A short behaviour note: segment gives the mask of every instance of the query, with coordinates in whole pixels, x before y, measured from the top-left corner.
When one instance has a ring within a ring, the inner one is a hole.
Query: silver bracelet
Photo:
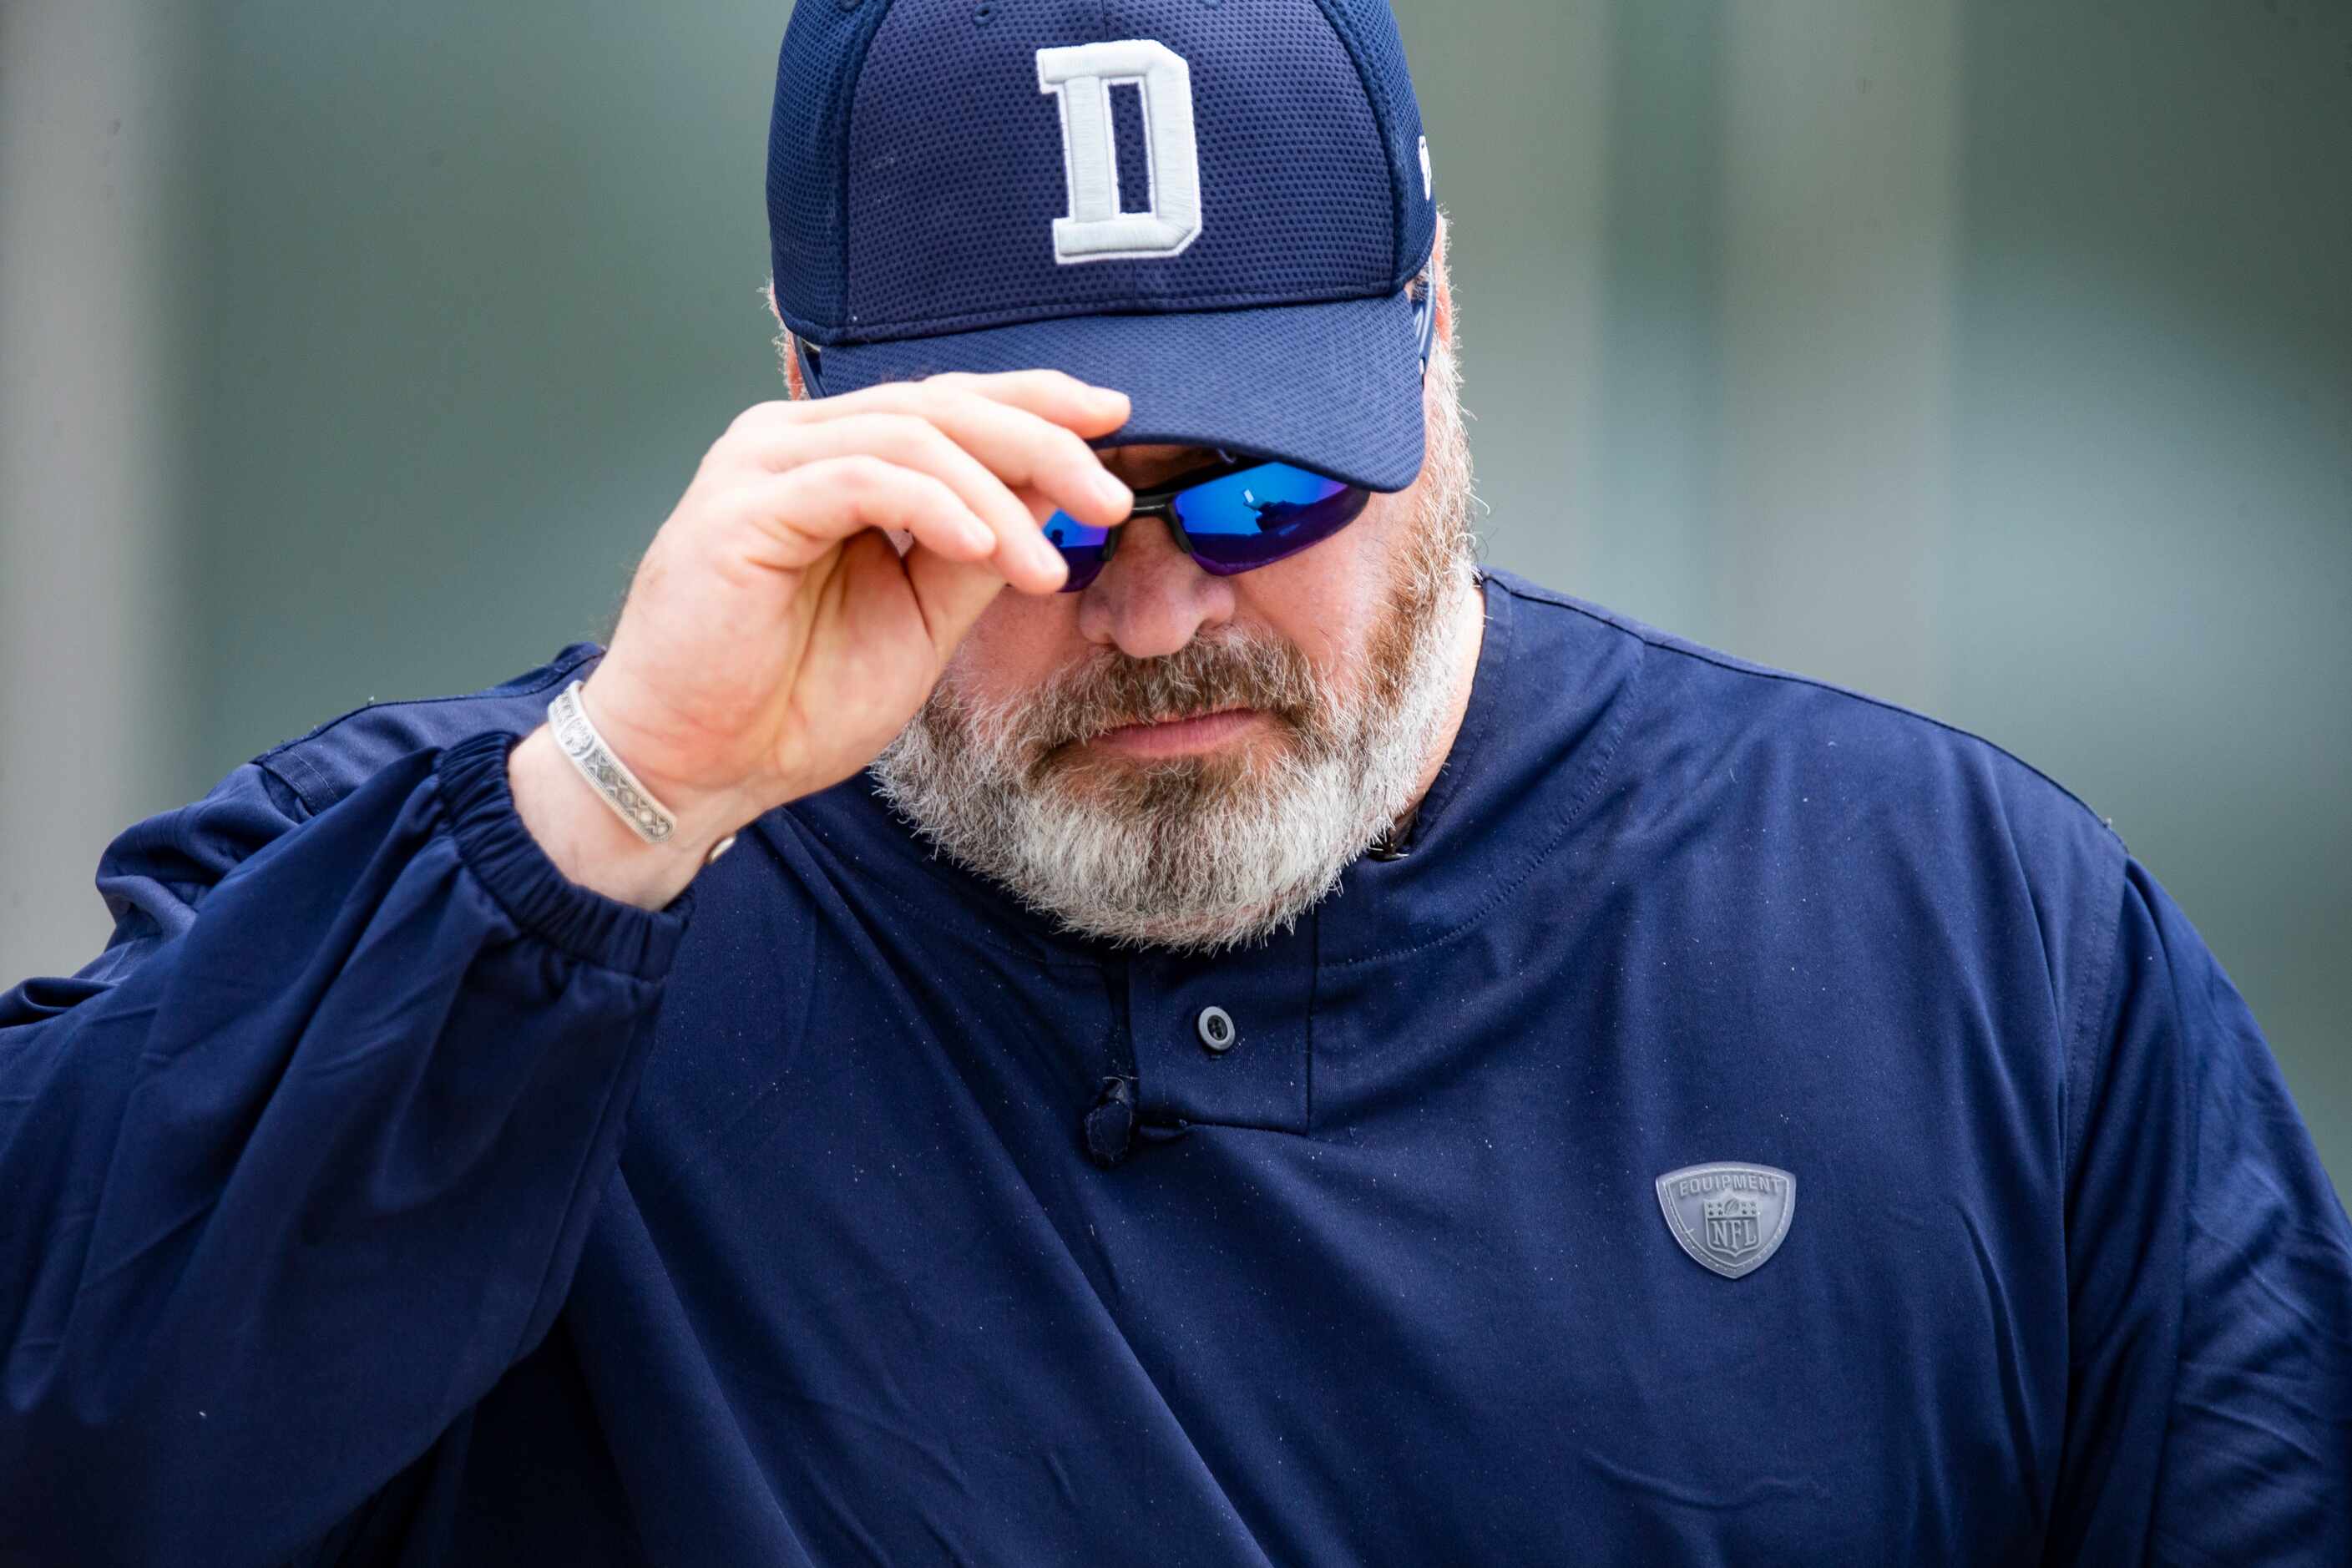
[[[587,716],[581,698],[583,683],[576,679],[549,705],[550,723],[559,748],[596,793],[646,842],[657,845],[667,840],[676,830],[676,816],[654,796],[609,748]],[[702,863],[712,863],[734,845],[737,836],[730,833],[712,847]]]
[[[554,736],[561,750],[597,793],[646,843],[659,844],[670,837],[676,827],[676,818],[610,750],[587,716],[580,697],[583,683],[576,679],[551,702],[548,711]]]

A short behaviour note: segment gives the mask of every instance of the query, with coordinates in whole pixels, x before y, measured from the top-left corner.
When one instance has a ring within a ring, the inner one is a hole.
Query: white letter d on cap
[[[1176,256],[1187,248],[1202,231],[1202,197],[1189,65],[1165,45],[1153,40],[1130,40],[1043,48],[1037,54],[1040,90],[1058,97],[1071,211],[1054,224],[1055,254],[1058,263]],[[1140,88],[1150,184],[1147,211],[1122,213],[1109,94],[1111,84],[1134,82]]]

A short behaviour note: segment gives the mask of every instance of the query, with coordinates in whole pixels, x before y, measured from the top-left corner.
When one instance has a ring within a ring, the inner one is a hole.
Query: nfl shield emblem
[[[1785,1238],[1794,1213],[1794,1178],[1790,1173],[1773,1167],[1731,1163],[1715,1163],[1681,1168],[1656,1178],[1656,1192],[1669,1228],[1685,1251],[1704,1267],[1728,1279],[1739,1279],[1769,1260]]]

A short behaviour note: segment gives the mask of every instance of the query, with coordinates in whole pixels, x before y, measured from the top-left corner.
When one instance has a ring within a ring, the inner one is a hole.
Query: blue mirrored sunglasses
[[[1138,494],[1129,521],[1150,515],[1162,519],[1174,543],[1204,571],[1221,577],[1252,571],[1304,551],[1336,533],[1360,515],[1370,502],[1370,490],[1283,462],[1239,460],[1221,452],[1219,462],[1187,472]],[[1090,526],[1057,510],[1045,524],[1045,535],[1063,554],[1069,571],[1063,593],[1082,591],[1094,581],[1113,556],[1128,524],[1107,529]],[[1414,319],[1423,374],[1425,378],[1434,334],[1431,279],[1423,273]]]
[[[1062,552],[1069,567],[1064,592],[1081,591],[1098,576],[1134,519],[1156,515],[1163,520],[1174,542],[1206,573],[1228,576],[1272,563],[1331,536],[1364,511],[1370,491],[1286,464],[1221,461],[1138,494],[1129,522],[1108,529],[1086,525],[1057,510],[1045,526],[1045,538]]]

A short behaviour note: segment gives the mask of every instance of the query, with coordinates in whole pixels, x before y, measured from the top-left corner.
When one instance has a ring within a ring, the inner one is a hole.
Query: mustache
[[[1255,709],[1305,732],[1322,729],[1328,704],[1316,671],[1303,652],[1288,641],[1247,633],[1200,637],[1170,655],[1139,660],[1109,649],[1057,675],[1022,701],[1015,719],[1024,751],[1038,760],[1126,726],[1183,720],[1234,709]]]

